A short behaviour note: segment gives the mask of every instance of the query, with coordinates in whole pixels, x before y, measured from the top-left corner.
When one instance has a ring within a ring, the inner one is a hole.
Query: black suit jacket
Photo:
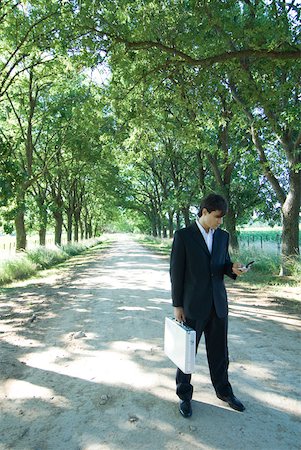
[[[218,317],[223,318],[227,316],[228,312],[227,294],[224,283],[224,273],[235,280],[236,275],[232,273],[232,263],[230,259],[228,250],[229,240],[229,236],[227,232],[218,228],[214,233],[213,240],[212,254],[210,254],[206,243],[196,223],[194,223],[188,227],[175,232],[171,254],[170,269],[172,292],[172,298],[173,306],[183,306],[185,317],[195,320],[198,319],[206,319],[210,314],[213,303]]]

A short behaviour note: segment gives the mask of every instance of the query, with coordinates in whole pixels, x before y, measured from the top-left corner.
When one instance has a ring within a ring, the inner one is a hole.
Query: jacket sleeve
[[[184,278],[185,280],[186,254],[185,247],[182,239],[178,232],[175,232],[172,248],[170,262],[171,293],[173,306],[176,307],[183,306]]]
[[[224,272],[226,275],[235,280],[237,277],[237,275],[232,272],[233,263],[231,260],[228,249],[229,245],[229,234],[228,236],[227,249],[225,261]]]

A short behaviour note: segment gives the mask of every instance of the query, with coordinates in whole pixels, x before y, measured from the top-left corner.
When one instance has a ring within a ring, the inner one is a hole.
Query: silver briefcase
[[[165,320],[164,343],[164,352],[168,357],[183,373],[188,374],[193,373],[195,369],[196,340],[196,331],[186,325],[171,318],[166,317]]]

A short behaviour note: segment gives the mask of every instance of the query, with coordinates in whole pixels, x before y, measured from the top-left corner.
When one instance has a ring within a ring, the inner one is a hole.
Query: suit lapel
[[[206,243],[203,236],[198,227],[196,223],[193,223],[191,226],[192,236],[194,239],[202,248],[209,257],[211,256]]]

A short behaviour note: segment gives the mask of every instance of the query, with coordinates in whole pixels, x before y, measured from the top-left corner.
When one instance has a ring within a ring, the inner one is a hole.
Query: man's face
[[[210,213],[204,208],[202,212],[203,222],[207,229],[217,229],[223,222],[223,215],[222,211],[217,210],[213,211]]]

